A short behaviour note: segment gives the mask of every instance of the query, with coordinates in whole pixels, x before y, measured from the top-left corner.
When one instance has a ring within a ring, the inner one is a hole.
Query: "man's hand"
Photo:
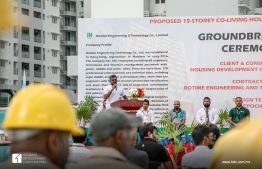
[[[114,83],[112,86],[112,90],[113,90],[117,87],[117,83]]]
[[[233,125],[236,127],[240,125],[235,123]]]
[[[206,125],[208,127],[210,127],[212,124],[209,122],[207,122]]]

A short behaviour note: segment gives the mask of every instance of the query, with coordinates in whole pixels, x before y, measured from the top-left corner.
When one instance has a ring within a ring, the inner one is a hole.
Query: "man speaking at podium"
[[[126,99],[127,99],[127,96],[126,96],[122,87],[117,85],[117,76],[115,75],[111,75],[109,78],[110,85],[106,86],[104,89],[104,94],[103,96],[106,101],[106,109],[111,108],[111,103],[112,103],[119,100],[123,98]]]

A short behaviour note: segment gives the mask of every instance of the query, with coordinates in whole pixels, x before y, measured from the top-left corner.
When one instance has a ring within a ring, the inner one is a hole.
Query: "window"
[[[45,20],[45,14],[43,14],[43,20]]]
[[[36,47],[35,45],[34,50],[34,59],[37,60],[41,60],[41,48],[40,47]]]
[[[5,84],[6,79],[0,79],[0,84]]]
[[[0,65],[1,67],[5,67],[5,61],[4,60],[0,60]]]
[[[18,38],[18,26],[14,26],[13,28],[14,38]]]
[[[161,0],[155,0],[155,4],[159,4],[159,1]]]
[[[53,33],[52,34],[52,40],[58,41],[57,40],[57,34]]]
[[[5,42],[4,41],[0,41],[0,48],[3,49],[5,48]]]
[[[52,16],[52,23],[57,24],[57,17]]]
[[[43,78],[45,78],[45,66],[43,66]]]
[[[81,3],[81,7],[85,6],[84,5],[84,2],[83,1],[79,2]]]
[[[57,7],[57,0],[52,0],[52,6]]]
[[[22,62],[22,71],[21,72],[23,76],[23,70],[25,70],[26,74],[26,76],[29,76],[30,74],[29,67],[30,69],[29,63]]]
[[[45,48],[43,48],[43,61],[45,61]]]
[[[18,75],[18,62],[14,62],[14,68],[13,66],[14,74],[14,75]]]
[[[29,32],[29,28],[27,27],[22,27],[22,39],[25,40],[30,40]]]
[[[21,11],[22,9],[22,14],[25,15],[29,16],[29,10],[27,9],[22,8]]]
[[[161,3],[165,3],[165,0],[161,0]]]
[[[29,58],[30,54],[29,56],[29,45],[26,45],[22,44],[22,57],[25,58]]]
[[[16,56],[17,58],[18,54],[18,45],[19,44],[15,43],[13,45],[14,56]]]
[[[53,57],[57,57],[57,51],[53,50],[52,51],[52,55]]]
[[[37,18],[41,19],[41,13],[39,12],[34,11],[34,17]]]
[[[41,30],[34,29],[34,42],[38,42],[41,43]]]
[[[41,7],[41,0],[34,0],[34,7],[42,8]]]
[[[53,67],[52,68],[52,72],[53,74],[57,74],[57,68]]]
[[[45,31],[43,31],[43,42],[45,45]]]
[[[35,64],[34,65],[34,77],[42,78],[41,77],[41,65]]]

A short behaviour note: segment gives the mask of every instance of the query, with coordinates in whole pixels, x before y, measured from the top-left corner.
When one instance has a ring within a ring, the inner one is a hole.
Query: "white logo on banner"
[[[22,154],[12,154],[12,163],[22,163]]]

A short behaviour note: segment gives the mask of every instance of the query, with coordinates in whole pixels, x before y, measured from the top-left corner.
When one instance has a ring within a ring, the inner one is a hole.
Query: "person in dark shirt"
[[[144,169],[148,169],[148,156],[146,152],[135,149],[134,146],[136,143],[136,138],[137,130],[133,129],[131,133],[132,139],[132,145],[130,146],[126,155],[126,157],[128,160],[128,161],[141,167]]]
[[[171,164],[167,155],[167,152],[165,148],[161,145],[156,142],[158,140],[156,127],[151,125],[147,125],[140,127],[139,132],[140,136],[142,139],[140,143],[136,145],[135,146],[136,149],[144,151],[147,153],[149,161],[149,165],[150,163],[151,162],[160,162],[164,164],[165,169],[172,169]]]

